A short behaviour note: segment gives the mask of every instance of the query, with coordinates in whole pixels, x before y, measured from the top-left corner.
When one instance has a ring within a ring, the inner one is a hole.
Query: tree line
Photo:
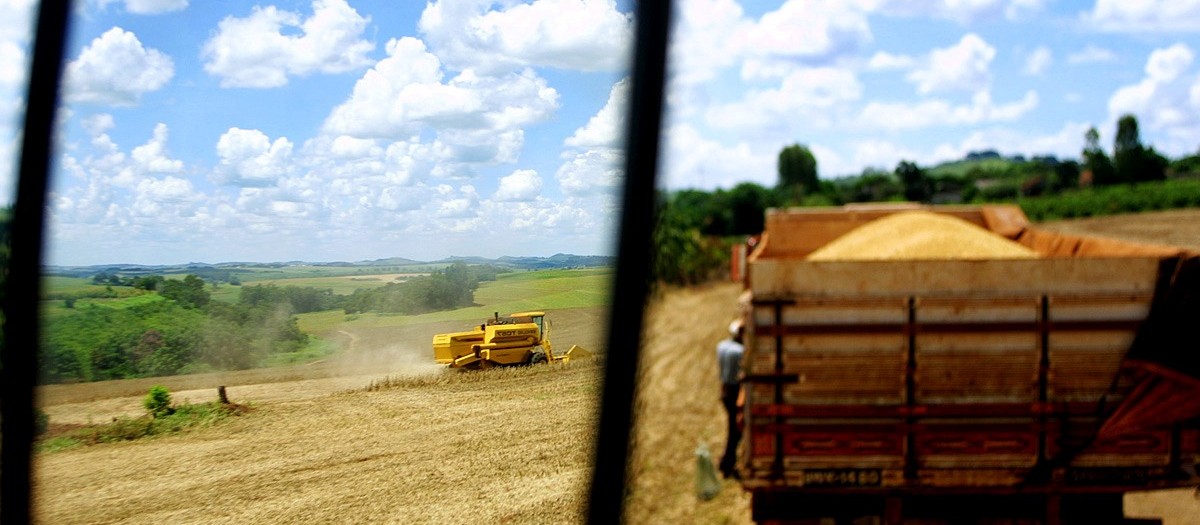
[[[969,153],[962,162],[927,168],[903,159],[893,169],[867,168],[857,175],[831,179],[819,179],[816,158],[805,144],[790,144],[780,151],[777,163],[777,183],[773,188],[746,181],[728,189],[660,191],[657,196],[658,223],[653,234],[655,258],[652,262],[652,279],[665,283],[690,284],[713,278],[727,270],[731,244],[762,232],[766,209],[797,206],[831,206],[857,202],[910,201],[937,204],[1000,202],[1029,203],[1032,218],[1088,215],[1078,207],[1096,203],[1096,196],[1130,192],[1118,188],[1171,179],[1189,179],[1200,175],[1200,153],[1171,160],[1141,142],[1136,116],[1124,115],[1118,120],[1110,154],[1101,146],[1101,136],[1094,126],[1085,133],[1080,160],[1041,156],[1028,158],[1018,155],[1005,157],[992,150]],[[1190,196],[1166,200],[1156,193],[1154,198],[1124,198],[1119,206],[1096,207],[1096,213],[1128,211],[1140,204],[1152,209],[1190,200]]]
[[[344,298],[342,309],[348,314],[371,312],[417,314],[474,305],[474,293],[481,282],[496,280],[499,269],[489,265],[469,266],[461,262],[457,262],[447,268],[435,271],[428,276],[415,277],[400,283],[390,283],[378,288],[361,288]]]

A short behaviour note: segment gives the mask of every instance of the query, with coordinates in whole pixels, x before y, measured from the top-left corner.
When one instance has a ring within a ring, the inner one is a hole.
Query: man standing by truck
[[[741,371],[741,363],[744,350],[743,343],[743,322],[739,319],[733,321],[729,326],[730,337],[717,344],[717,357],[721,387],[721,399],[727,415],[727,442],[720,464],[722,475],[727,478],[739,477],[735,468],[737,448],[742,432],[737,420],[738,412],[737,402],[739,391]]]

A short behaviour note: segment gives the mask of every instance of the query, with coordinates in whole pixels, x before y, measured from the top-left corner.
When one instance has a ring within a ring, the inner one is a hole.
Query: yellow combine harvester
[[[452,368],[478,369],[499,366],[524,365],[552,362],[567,362],[572,358],[590,357],[591,353],[575,345],[562,355],[554,355],[549,337],[549,322],[545,320],[545,313],[538,311],[513,313],[507,317],[500,317],[497,311],[493,317],[469,331],[434,335],[432,342],[435,360]]]

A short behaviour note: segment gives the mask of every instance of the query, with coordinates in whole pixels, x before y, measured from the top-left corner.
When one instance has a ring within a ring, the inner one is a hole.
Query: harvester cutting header
[[[573,346],[566,352],[560,355],[554,354],[549,337],[550,324],[542,311],[513,313],[507,317],[500,317],[498,312],[474,329],[469,331],[434,335],[432,342],[435,360],[451,368],[478,369],[500,366],[525,365],[553,362],[566,363],[573,357],[578,358],[590,356],[589,352],[577,346]]]

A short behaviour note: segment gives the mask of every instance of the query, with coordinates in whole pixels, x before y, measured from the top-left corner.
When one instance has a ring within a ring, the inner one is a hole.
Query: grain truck
[[[1200,449],[1200,370],[1194,325],[1200,324],[1200,258],[1185,249],[1053,233],[1035,228],[1016,206],[930,206],[898,205],[771,210],[752,250],[733,260],[744,289],[739,302],[747,333],[743,365],[744,429],[738,468],[758,523],[988,523],[1158,523],[1123,518],[1122,499],[1124,492],[1198,485],[1196,466]],[[858,227],[891,214],[916,208],[965,221],[1029,249],[1034,257],[811,260],[807,256]]]

